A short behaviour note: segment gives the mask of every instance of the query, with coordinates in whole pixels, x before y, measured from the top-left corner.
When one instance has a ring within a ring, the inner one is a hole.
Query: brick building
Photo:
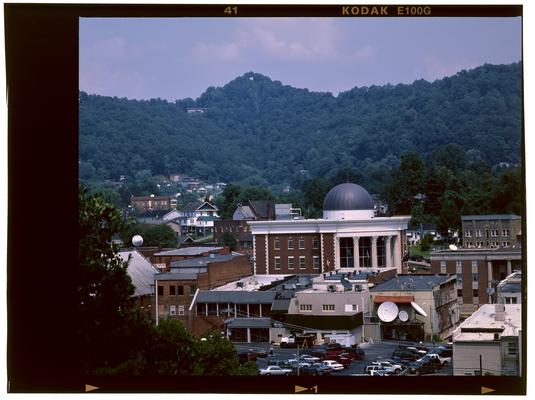
[[[406,230],[410,216],[374,217],[373,201],[368,192],[360,186],[352,183],[345,183],[335,187],[325,196],[323,219],[248,221],[253,238],[254,274],[317,274],[334,270],[351,271],[355,269],[395,269],[402,273],[402,256],[407,253],[407,245]]]
[[[192,246],[190,247],[186,247],[175,249],[171,249],[152,253],[151,258],[152,263],[162,271],[169,271],[171,261],[177,261],[200,257],[206,257],[212,254],[226,255],[231,253],[229,247],[213,246]]]
[[[462,227],[463,247],[510,247],[520,243],[521,239],[522,221],[520,216],[514,215],[467,215],[461,217]]]
[[[462,306],[461,313],[465,316],[470,314],[483,304],[491,303],[491,299],[487,292],[487,288],[492,288],[496,291],[497,284],[511,274],[513,270],[522,271],[522,259],[520,247],[512,247],[508,248],[482,249],[473,248],[469,249],[445,250],[431,253],[431,274],[449,274],[456,275],[456,287],[458,300]],[[496,302],[496,295],[494,293],[492,303]]]

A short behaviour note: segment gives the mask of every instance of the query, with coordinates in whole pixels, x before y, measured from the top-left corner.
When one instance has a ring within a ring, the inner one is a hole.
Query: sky
[[[257,72],[294,87],[337,94],[355,87],[413,82],[418,79],[432,81],[488,63],[505,64],[521,61],[521,18],[218,18],[155,18],[151,19],[131,18],[81,18],[80,23],[80,89],[88,93],[137,99],[161,98],[172,101],[189,97],[196,99],[210,86],[221,86],[249,71]]]

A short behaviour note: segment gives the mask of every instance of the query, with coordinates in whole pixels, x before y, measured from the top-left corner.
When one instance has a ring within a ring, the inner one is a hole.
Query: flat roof
[[[429,274],[401,274],[388,280],[378,284],[374,287],[370,288],[370,292],[402,291],[427,291],[432,290],[432,288],[449,280],[455,279],[454,275],[442,274],[437,274],[433,275]]]
[[[193,256],[202,254],[206,252],[217,251],[223,249],[223,247],[203,247],[198,246],[194,247],[187,247],[160,252],[153,254],[156,256]]]
[[[182,267],[180,268],[189,267],[200,267],[207,266],[208,263],[213,262],[223,262],[232,260],[238,256],[242,256],[241,253],[232,252],[231,254],[222,255],[218,254],[214,254],[213,257],[208,256],[192,258],[184,260],[171,261],[170,268],[175,268]]]
[[[461,220],[520,220],[521,218],[520,216],[512,214],[492,214],[488,215],[467,215],[461,216]]]
[[[163,281],[172,281],[177,280],[175,281],[186,280],[196,280],[197,278],[197,274],[195,273],[161,273],[154,276],[154,280]]]
[[[493,330],[497,332],[501,331],[501,336],[518,336],[521,328],[521,304],[506,304],[502,305],[492,304],[483,305],[461,324],[453,333],[453,342],[472,341],[494,341],[494,333],[489,331]],[[496,306],[504,306],[504,321],[496,321]],[[471,332],[462,332],[463,329],[469,329]]]
[[[216,288],[212,289],[212,291],[236,291],[240,292],[249,291],[255,291],[259,290],[262,286],[267,286],[275,282],[284,280],[292,275],[252,275]]]
[[[273,291],[252,291],[248,292],[230,291],[213,291],[199,291],[199,292],[196,298],[196,303],[222,303],[245,304],[263,304],[272,303],[277,293]]]

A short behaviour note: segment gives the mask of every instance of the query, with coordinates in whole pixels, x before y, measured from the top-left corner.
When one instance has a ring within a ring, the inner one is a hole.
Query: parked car
[[[351,354],[354,354],[355,357],[353,358],[358,359],[364,359],[365,357],[365,351],[358,347],[353,347],[346,349],[346,351]]]
[[[405,348],[397,348],[393,351],[392,356],[392,358],[396,360],[398,359],[400,360],[404,360],[415,361],[421,356],[416,353]]]
[[[240,362],[255,361],[257,360],[257,356],[256,352],[247,350],[246,351],[242,351],[238,352],[238,359]]]
[[[293,368],[297,368],[298,366],[300,367],[298,368],[311,366],[312,362],[307,362],[300,360],[294,359],[290,359],[287,361]]]
[[[308,367],[304,367],[300,369],[299,374],[305,376],[315,376],[330,375],[331,371],[331,368],[321,363],[315,363]]]
[[[272,366],[268,366],[264,369],[260,369],[259,375],[285,375],[287,376],[292,374],[293,373],[292,369],[284,369],[278,366],[270,365]]]
[[[387,375],[393,374],[393,371],[389,370],[382,366],[371,364],[373,365],[369,365],[364,368],[364,373],[368,375],[376,375],[377,373],[382,376]]]
[[[307,354],[305,354],[299,357],[300,362],[301,361],[303,361],[309,363],[314,363],[320,361],[320,358]]]
[[[372,362],[372,365],[377,365],[381,366],[387,370],[391,371],[392,373],[397,374],[403,369],[402,365],[394,363],[388,360],[380,360],[382,361],[378,361]]]
[[[260,350],[256,350],[256,353],[257,357],[264,358],[266,358],[268,355],[269,350],[265,350],[259,349]],[[253,351],[255,350],[251,350],[249,351]]]
[[[341,355],[345,353],[341,353],[337,356],[332,358],[331,359],[343,365],[344,367],[345,368],[351,364],[352,360],[349,358],[343,356]]]
[[[273,365],[278,366],[284,369],[291,369],[294,367],[286,360],[276,360],[270,359],[272,360],[268,360],[267,364],[268,366]]]
[[[442,364],[439,358],[435,355],[432,355],[428,354],[416,361],[419,362],[424,362],[424,363],[432,365],[434,370],[438,370],[442,368]]]
[[[445,356],[444,352],[439,352],[433,351],[425,355],[424,357],[434,358],[438,359],[441,365],[443,366],[451,362],[451,354],[450,352],[450,356]]]
[[[343,370],[344,368],[344,366],[336,361],[334,360],[326,360],[322,361],[322,364],[327,366],[331,368],[331,370],[336,371]]]
[[[411,374],[421,375],[435,372],[435,368],[432,364],[423,362],[424,361],[416,361],[412,363],[408,366],[408,369]]]

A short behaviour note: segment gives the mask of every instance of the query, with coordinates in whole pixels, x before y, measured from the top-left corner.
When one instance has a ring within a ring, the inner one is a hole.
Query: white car
[[[310,361],[305,361],[301,359],[300,360],[294,359],[289,359],[288,362],[290,364],[294,367],[297,367],[299,364],[299,367],[309,367],[314,362]]]
[[[312,364],[317,362],[321,360],[320,359],[319,357],[315,357],[311,355],[303,355],[299,357],[299,360],[304,362],[311,363],[313,363]]]
[[[321,363],[331,368],[331,370],[337,371],[345,369],[343,368],[345,367],[341,364],[333,360],[325,360]]]
[[[292,374],[293,371],[290,369],[284,369],[278,366],[276,366],[272,365],[260,370],[260,375],[268,375],[266,376],[273,375],[288,375]]]
[[[373,365],[377,365],[383,367],[386,371],[397,374],[398,373],[403,369],[401,365],[392,363],[393,362],[388,361],[384,360],[386,361],[378,361],[372,362]]]

